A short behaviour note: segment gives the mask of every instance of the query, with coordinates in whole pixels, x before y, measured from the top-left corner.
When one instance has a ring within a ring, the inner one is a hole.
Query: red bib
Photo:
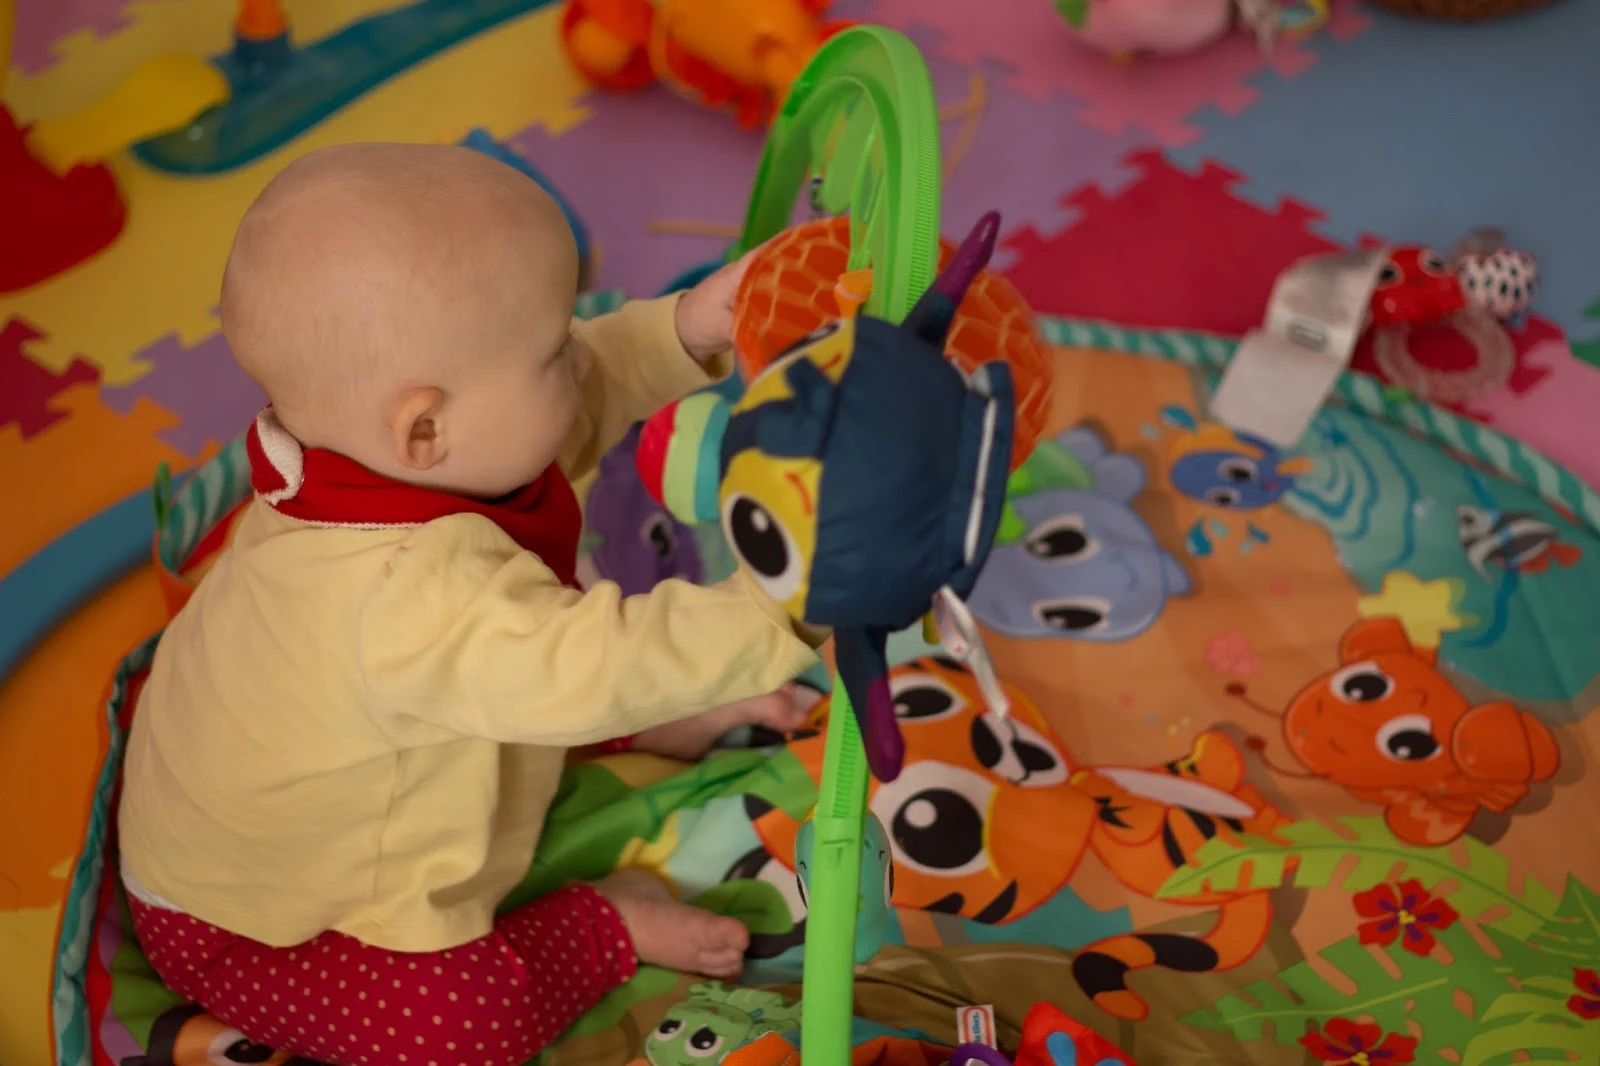
[[[252,487],[261,500],[288,517],[316,525],[373,529],[414,526],[457,513],[474,513],[489,518],[524,549],[536,555],[566,585],[577,589],[576,562],[582,519],[575,493],[562,471],[554,463],[534,481],[499,499],[484,501],[400,482],[372,471],[352,459],[329,450],[302,448],[268,407],[258,417],[246,436]]]

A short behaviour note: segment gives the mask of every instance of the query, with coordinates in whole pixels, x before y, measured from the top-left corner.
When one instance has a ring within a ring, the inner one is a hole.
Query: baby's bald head
[[[472,149],[373,142],[318,150],[289,165],[267,186],[240,223],[224,275],[220,310],[223,330],[241,367],[264,388],[287,427],[306,444],[330,447],[369,462],[371,422],[392,420],[395,407],[418,388],[436,389],[447,401],[493,364],[558,350],[567,334],[578,269],[573,237],[558,204],[523,174]]]

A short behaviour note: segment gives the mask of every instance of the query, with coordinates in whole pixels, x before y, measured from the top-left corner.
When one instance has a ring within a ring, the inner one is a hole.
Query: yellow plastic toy
[[[104,160],[139,140],[188,125],[198,114],[228,99],[228,83],[219,70],[199,57],[169,54],[145,60],[102,98],[76,112],[24,123],[0,103],[0,294],[32,286],[101,251],[119,235],[126,218],[126,207]],[[14,34],[15,0],[0,0],[0,87],[8,73]]]

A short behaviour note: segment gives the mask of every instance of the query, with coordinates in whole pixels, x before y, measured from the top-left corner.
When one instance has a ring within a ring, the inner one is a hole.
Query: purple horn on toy
[[[998,212],[991,211],[982,216],[923,295],[907,315],[901,327],[941,350],[947,333],[959,305],[973,281],[989,262],[996,242],[1000,220]]]

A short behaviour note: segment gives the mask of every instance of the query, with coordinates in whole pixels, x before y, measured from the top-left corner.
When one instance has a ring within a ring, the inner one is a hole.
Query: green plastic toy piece
[[[857,965],[869,962],[882,947],[886,936],[893,889],[892,847],[881,821],[869,810],[864,815],[862,856],[857,893],[858,905],[854,944],[854,960]],[[794,861],[798,884],[803,900],[809,899],[811,871],[814,863],[816,826],[809,813],[800,826],[794,843]]]
[[[787,228],[806,179],[820,172],[819,201],[826,211],[851,217],[851,269],[871,266],[874,284],[864,309],[874,316],[898,323],[933,279],[937,265],[941,194],[941,162],[937,107],[928,71],[915,47],[904,35],[879,27],[857,25],[830,38],[796,80],[768,136],[757,173],[738,252],[752,248]]]
[[[1081,29],[1086,22],[1089,4],[1089,0],[1056,0],[1056,8],[1058,12],[1073,29]]]
[[[864,311],[887,321],[900,322],[936,274],[941,203],[941,155],[936,100],[928,71],[915,46],[903,35],[880,27],[858,26],[839,32],[821,48],[795,82],[768,136],[737,252],[754,247],[787,227],[804,186],[825,211],[851,218],[851,269],[871,267],[874,281]],[[855,714],[842,685],[835,680],[812,845],[802,1002],[801,1054],[807,1066],[847,1066],[851,1058],[855,949],[869,772]]]

